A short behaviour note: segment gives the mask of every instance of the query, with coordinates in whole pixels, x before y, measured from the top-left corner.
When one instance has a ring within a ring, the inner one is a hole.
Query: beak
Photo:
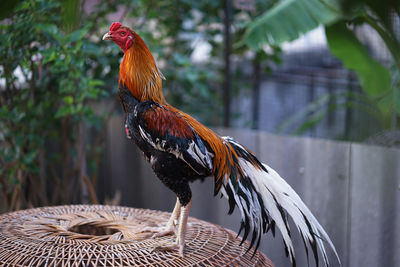
[[[110,33],[106,33],[106,35],[105,33],[102,39],[103,40],[112,40],[112,35]]]

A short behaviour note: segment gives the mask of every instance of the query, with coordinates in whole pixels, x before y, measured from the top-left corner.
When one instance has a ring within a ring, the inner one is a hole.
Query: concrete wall
[[[343,266],[400,266],[400,150],[373,146],[308,138],[278,136],[260,132],[242,130],[220,129],[218,133],[233,137],[256,153],[260,160],[274,168],[299,194],[329,234],[339,253]],[[154,175],[150,167],[143,159],[134,144],[125,137],[122,116],[111,119],[107,132],[107,148],[99,184],[100,196],[111,196],[118,189],[122,194],[121,205],[171,211],[176,197]],[[227,200],[213,197],[213,178],[192,184],[193,204],[190,216],[206,220],[226,227],[235,231],[239,229],[240,216],[237,211],[231,216],[227,216],[228,206]],[[278,267],[290,266],[290,262],[285,256],[283,243],[279,233],[274,240],[270,233],[263,238],[260,248]],[[299,236],[294,234],[295,249],[298,266],[307,266],[303,244]],[[330,252],[331,266],[339,266]],[[314,266],[312,258],[310,266]]]

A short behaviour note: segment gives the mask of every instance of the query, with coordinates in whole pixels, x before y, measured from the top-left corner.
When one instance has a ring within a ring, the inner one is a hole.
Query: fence
[[[339,253],[343,266],[400,266],[400,181],[400,150],[352,143],[306,138],[272,135],[262,132],[246,130],[218,129],[219,134],[230,135],[256,153],[261,160],[275,169],[294,188],[328,232]],[[122,193],[121,205],[171,211],[176,197],[154,175],[150,167],[143,159],[135,144],[125,137],[122,117],[114,117],[108,125],[106,151],[99,187],[102,197],[112,195],[117,189]],[[228,206],[227,200],[213,197],[213,178],[192,184],[193,202],[191,216],[218,224],[234,230],[239,230],[240,216],[237,211],[231,216],[227,216]],[[289,260],[285,256],[283,243],[279,233],[274,240],[270,233],[263,238],[260,248],[277,266],[290,266]],[[295,234],[294,239],[298,266],[306,266],[307,262],[301,238]],[[333,266],[338,266],[331,252],[330,258]],[[313,259],[310,259],[310,266],[314,266]]]

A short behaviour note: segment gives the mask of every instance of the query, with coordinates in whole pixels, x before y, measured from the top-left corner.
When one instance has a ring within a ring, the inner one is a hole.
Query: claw
[[[161,237],[169,235],[171,235],[175,234],[175,230],[174,228],[170,228],[168,229],[164,229],[164,230],[153,234],[153,235],[150,237],[154,239],[155,238]]]

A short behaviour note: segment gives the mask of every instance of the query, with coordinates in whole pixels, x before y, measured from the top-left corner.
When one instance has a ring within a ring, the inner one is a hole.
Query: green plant
[[[394,79],[394,71],[390,74],[389,70],[372,58],[370,54],[357,38],[352,29],[362,24],[367,24],[372,27],[381,38],[390,52],[393,58],[394,69],[400,70],[400,43],[394,31],[394,21],[390,19],[393,14],[399,16],[400,5],[399,1],[384,1],[378,5],[376,1],[368,0],[316,0],[302,1],[285,0],[279,2],[272,8],[249,24],[244,39],[240,42],[246,44],[253,49],[261,49],[266,44],[279,45],[286,41],[290,41],[320,25],[324,25],[329,47],[333,55],[340,59],[345,67],[356,72],[363,90],[370,99],[370,104],[374,103],[375,111],[380,113],[382,129],[399,128],[400,108],[399,86]],[[284,16],[284,20],[280,19]]]
[[[90,104],[92,100],[96,100],[108,95],[103,80],[111,80],[111,75],[103,72],[104,67],[119,64],[112,56],[105,57],[105,49],[90,39],[90,32],[94,30],[95,24],[88,24],[76,30],[66,26],[60,15],[63,8],[58,1],[27,0],[20,3],[11,15],[1,26],[0,45],[0,75],[3,83],[0,92],[0,194],[2,201],[1,210],[12,210],[34,205],[65,203],[77,201],[88,201],[88,192],[93,192],[92,181],[88,174],[95,174],[97,170],[86,166],[97,166],[90,163],[95,157],[88,157],[102,151],[89,150],[87,130],[94,127],[99,133],[102,129],[102,114],[95,114]],[[93,194],[92,201],[96,201]]]

